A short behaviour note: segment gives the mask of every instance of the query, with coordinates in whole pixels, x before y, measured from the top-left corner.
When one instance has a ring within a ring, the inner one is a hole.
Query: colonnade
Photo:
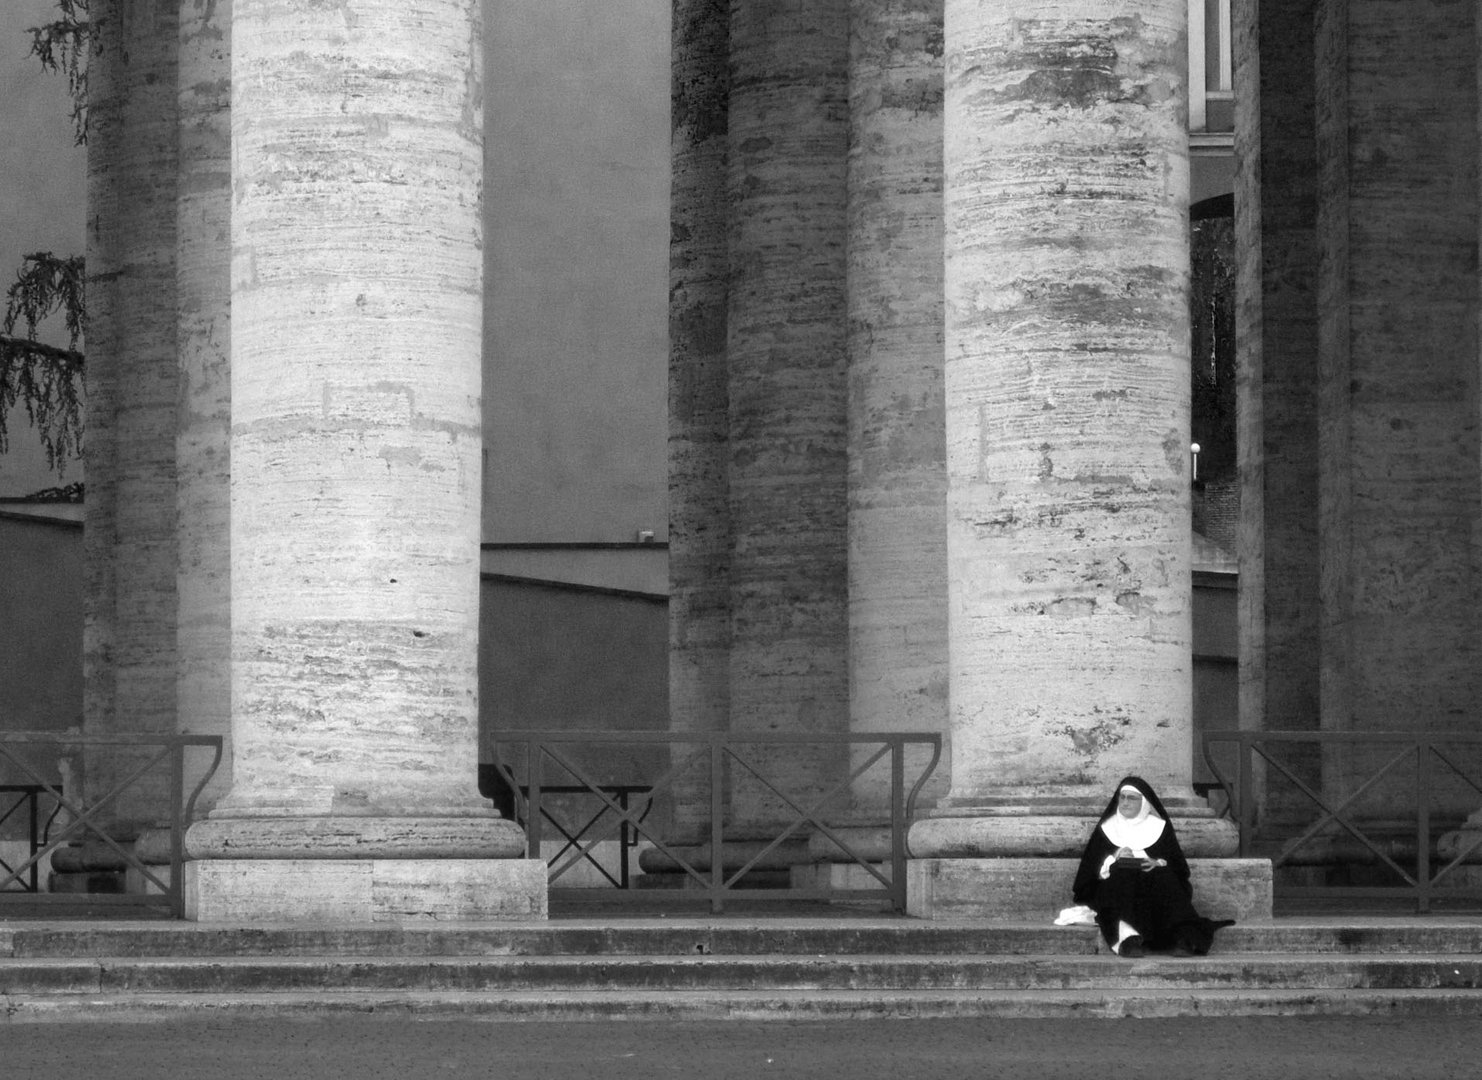
[[[1235,837],[1192,792],[1185,0],[824,0],[799,6],[752,0],[675,0],[670,392],[671,723],[677,731],[942,732],[951,752],[910,843],[919,863],[979,867],[1069,856],[1116,778],[1135,771],[1161,791],[1193,856],[1228,856]],[[354,5],[94,1],[103,34],[91,73],[87,705],[89,729],[230,731],[234,760],[188,840],[188,883],[197,917],[531,913],[543,904],[542,873],[474,789],[480,467],[481,30],[476,0],[368,0]],[[1422,19],[1375,0],[1237,4],[1237,228],[1241,260],[1242,716],[1251,727],[1471,729],[1478,583],[1476,44],[1474,5],[1433,5]],[[774,765],[807,788],[844,774],[842,753],[779,754]],[[732,814],[761,828],[780,811],[766,794],[733,788]],[[853,790],[853,825],[878,827],[884,786],[868,779]],[[1320,778],[1341,787],[1358,764],[1332,758]]]
[[[1229,855],[1234,833],[1192,794],[1188,431],[1188,165],[1184,0],[1117,5],[866,0],[806,31],[813,50],[832,49],[833,65],[808,77],[815,96],[847,74],[839,105],[794,92],[809,120],[754,131],[752,82],[786,89],[791,67],[749,47],[759,25],[780,38],[800,31],[777,6],[743,1],[722,12],[709,3],[680,4],[681,25],[706,27],[708,62],[677,35],[675,115],[705,88],[711,124],[675,126],[676,162],[710,161],[711,182],[675,185],[674,317],[689,320],[701,277],[712,296],[705,337],[672,335],[671,387],[691,387],[703,370],[718,388],[705,415],[671,411],[672,594],[707,596],[708,690],[687,662],[671,668],[673,723],[736,730],[928,731],[948,735],[951,761],[935,789],[937,808],[910,833],[915,858],[1065,857],[1078,849],[1111,784],[1127,772],[1144,775],[1184,817],[1195,854]],[[737,528],[761,482],[781,493],[767,524],[778,536],[810,535],[830,559],[784,559]],[[886,813],[882,783],[856,787],[853,824],[878,827]],[[692,656],[699,620],[681,603],[670,612],[676,660]],[[839,413],[805,432],[770,430],[837,400]],[[797,693],[798,671],[835,673],[847,654],[847,690],[833,680]],[[696,509],[727,507],[731,534],[705,532]],[[842,204],[824,204],[803,194],[836,188],[845,145],[848,169]],[[756,580],[769,580],[770,619],[754,621],[750,594]],[[795,633],[799,618],[829,608],[836,616],[809,639]],[[759,350],[779,373],[764,383],[748,378]],[[702,265],[691,221],[712,223]],[[799,760],[788,780],[817,788]],[[776,136],[812,132],[805,151]],[[712,468],[693,468],[701,445]]]

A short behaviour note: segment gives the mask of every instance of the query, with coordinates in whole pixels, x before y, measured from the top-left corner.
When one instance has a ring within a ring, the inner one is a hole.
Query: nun
[[[1087,843],[1073,885],[1073,900],[1092,909],[1103,937],[1114,953],[1127,959],[1143,956],[1146,950],[1168,951],[1183,956],[1207,954],[1217,929],[1234,924],[1233,920],[1215,921],[1200,916],[1193,906],[1190,870],[1169,817],[1155,791],[1140,777],[1130,776],[1122,780]]]

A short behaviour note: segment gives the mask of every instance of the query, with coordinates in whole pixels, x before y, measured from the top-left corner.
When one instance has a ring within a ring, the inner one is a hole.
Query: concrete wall
[[[61,730],[81,723],[82,703],[82,531],[80,522],[0,510],[0,730]],[[0,783],[31,782],[0,761]]]
[[[525,581],[485,574],[482,584],[480,639],[480,704],[481,760],[488,760],[494,736],[501,730],[538,729],[664,730],[667,723],[667,613],[664,598],[640,593]],[[609,747],[580,757],[603,774],[592,778],[614,782],[657,778],[664,751]],[[546,781],[562,782],[553,774]]]
[[[485,462],[483,534],[485,541],[622,541],[650,528],[661,541],[667,532],[665,445],[668,257],[669,89],[669,5],[667,0],[573,0],[557,4],[518,0],[485,0],[486,143],[485,210],[486,303],[484,342]]]

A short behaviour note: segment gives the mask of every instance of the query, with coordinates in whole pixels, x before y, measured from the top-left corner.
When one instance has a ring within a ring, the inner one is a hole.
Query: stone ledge
[[[487,816],[469,817],[211,817],[192,824],[185,835],[185,858],[208,860],[460,860],[506,860],[524,857],[526,842],[524,831],[514,822],[491,813]]]
[[[1079,863],[1078,859],[918,859],[907,862],[907,914],[924,919],[976,919],[993,922],[1052,921],[1059,910],[1072,904],[1071,885]],[[1195,906],[1201,914],[1214,919],[1235,918],[1239,923],[1272,918],[1272,871],[1269,859],[1194,859],[1190,863]]]
[[[196,860],[184,864],[185,918],[202,922],[296,923],[330,922],[339,924],[544,919],[547,914],[547,866],[542,860],[516,859],[259,860],[254,859]]]
[[[952,860],[1078,857],[1097,823],[1094,815],[1079,817],[1030,813],[993,813],[955,811],[949,814],[930,814],[913,822],[908,833],[908,850],[918,858]],[[1207,811],[1201,814],[1184,814],[1174,819],[1181,848],[1190,859],[1217,860],[1234,856],[1239,849],[1239,836],[1236,824]]]

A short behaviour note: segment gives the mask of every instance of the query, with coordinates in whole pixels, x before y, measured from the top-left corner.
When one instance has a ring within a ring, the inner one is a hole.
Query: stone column
[[[89,13],[98,33],[89,63],[87,416],[84,673],[84,725],[89,735],[173,733],[176,720],[176,662],[175,409],[178,396],[175,290],[177,0],[96,0]],[[132,841],[141,829],[168,817],[169,769],[154,768],[105,813],[115,839]],[[141,764],[140,753],[112,747],[85,755],[85,786],[90,801],[111,790]],[[102,853],[105,867],[121,866],[110,853]]]
[[[727,147],[729,0],[675,0],[673,8],[671,96],[672,154],[669,338],[669,726],[676,732],[725,731],[729,722],[730,560],[726,322],[728,270],[726,176]],[[708,754],[679,745],[671,753],[676,764],[685,755],[698,755],[674,777],[675,840],[703,840],[710,812]]]
[[[946,413],[952,788],[943,808],[911,830],[913,865],[914,909],[920,911],[941,863],[984,856],[1075,856],[1117,779],[1136,772],[1161,792],[1190,856],[1228,853],[1234,835],[1192,799],[1189,460],[1188,184],[1184,0],[1101,2],[947,0],[945,93]],[[1068,903],[1073,858],[1056,861],[1049,902]]]
[[[229,438],[230,420],[230,27],[231,0],[183,0],[180,9],[179,115],[176,283],[178,299],[179,401],[176,436],[178,482],[176,508],[179,563],[177,574],[177,717],[181,733],[225,736],[228,751],[196,810],[207,812],[229,783],[230,691]],[[187,786],[192,789],[210,760],[194,753],[188,762]]]
[[[848,731],[847,620],[845,282],[848,0],[816,0],[804,5],[782,5],[766,0],[734,0],[730,27],[731,85],[728,136],[730,282],[728,296],[730,526],[732,530],[730,720],[732,732],[844,732]],[[790,792],[820,791],[840,777],[846,754],[791,747],[756,751],[755,759]],[[793,817],[754,781],[733,770],[732,808],[737,823],[770,824]]]
[[[233,258],[231,369],[233,741],[232,790],[188,835],[187,912],[193,918],[387,920],[543,914],[545,867],[521,856],[524,836],[478,795],[476,689],[479,557],[482,105],[480,24],[476,0],[368,0],[348,8],[273,0],[236,0],[232,20]]]
[[[1240,725],[1253,730],[1311,730],[1319,726],[1318,567],[1317,282],[1314,0],[1248,0],[1234,8],[1237,292],[1237,412],[1241,518],[1239,535]],[[1315,748],[1307,759],[1309,783],[1320,783]],[[1279,816],[1293,808],[1269,804],[1265,810]]]
[[[1320,354],[1321,703],[1323,728],[1331,730],[1407,729],[1437,732],[1474,730],[1478,695],[1478,548],[1473,537],[1479,506],[1477,327],[1477,49],[1474,5],[1434,4],[1398,7],[1378,0],[1320,0],[1317,6],[1320,293]],[[1324,790],[1351,791],[1387,758],[1382,750],[1325,754]],[[1398,781],[1357,805],[1375,820],[1408,818],[1414,794]],[[1439,793],[1433,814],[1465,813],[1476,797],[1458,784],[1457,794]]]
[[[915,731],[947,734],[946,482],[942,373],[942,0],[856,0],[851,4],[848,288],[849,406],[849,568],[850,724],[852,732]],[[876,825],[889,822],[889,772],[882,760],[854,788],[857,818]],[[914,777],[931,759],[925,748],[913,748],[907,755],[908,774]],[[944,755],[928,793],[944,792],[949,761]],[[861,764],[873,747],[854,751],[855,765]]]

